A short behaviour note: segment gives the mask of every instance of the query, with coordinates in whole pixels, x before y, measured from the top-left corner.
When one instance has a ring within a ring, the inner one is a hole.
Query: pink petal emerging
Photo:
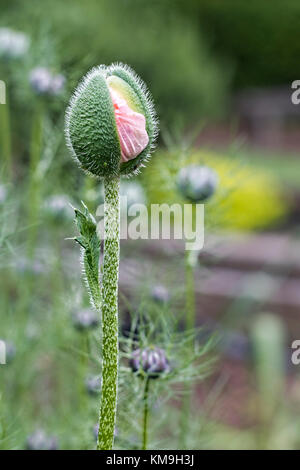
[[[149,142],[149,138],[145,127],[146,123],[145,116],[132,110],[128,105],[125,99],[124,99],[114,90],[110,87],[110,92],[114,107],[117,127],[121,148],[121,161],[126,162],[136,157],[145,149]]]

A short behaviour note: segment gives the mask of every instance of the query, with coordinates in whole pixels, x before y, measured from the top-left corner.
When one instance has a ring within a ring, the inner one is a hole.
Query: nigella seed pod
[[[154,144],[157,133],[157,122],[152,101],[144,83],[128,66],[121,64],[113,64],[109,66],[100,65],[89,72],[77,88],[71,100],[66,117],[66,140],[72,154],[83,170],[97,177],[124,175],[129,176],[136,173],[149,157]]]
[[[137,348],[134,352],[133,350],[132,356],[130,360],[130,366],[133,372],[143,372],[150,378],[157,378],[160,374],[170,372],[170,366],[164,350],[155,346],[152,347],[148,347],[142,350]]]
[[[90,309],[82,309],[84,310],[80,310],[74,314],[73,318],[73,322],[76,329],[80,331],[83,331],[95,328],[99,325],[99,319],[95,311]]]
[[[177,178],[177,187],[185,199],[195,203],[205,201],[211,197],[216,190],[218,182],[218,177],[216,173],[210,168],[205,166],[195,165],[190,165],[183,168],[179,171]]]
[[[58,446],[56,438],[52,436],[48,436],[43,429],[38,429],[27,438],[26,445],[26,449],[29,450],[57,450]]]

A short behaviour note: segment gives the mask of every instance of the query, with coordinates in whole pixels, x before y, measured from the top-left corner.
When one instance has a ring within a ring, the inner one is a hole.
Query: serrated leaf
[[[82,254],[84,275],[90,295],[92,305],[98,310],[101,308],[101,294],[99,282],[99,268],[100,246],[100,240],[97,233],[97,228],[95,219],[90,213],[86,206],[82,201],[83,211],[74,208],[75,214],[75,222],[80,235],[73,238],[82,248]]]

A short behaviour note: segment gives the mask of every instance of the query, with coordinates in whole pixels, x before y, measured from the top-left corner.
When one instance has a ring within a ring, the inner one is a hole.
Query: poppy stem
[[[118,363],[118,288],[119,266],[120,238],[120,199],[119,195],[120,185],[120,177],[106,177],[104,180],[104,192],[105,196],[104,209],[104,253],[102,279],[102,387],[97,450],[112,450],[116,417],[117,399]]]

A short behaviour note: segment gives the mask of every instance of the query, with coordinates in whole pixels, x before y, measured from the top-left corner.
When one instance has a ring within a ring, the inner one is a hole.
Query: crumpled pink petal
[[[146,123],[145,116],[132,110],[128,105],[126,100],[121,97],[116,91],[111,88],[109,88],[114,107],[117,127],[121,148],[121,161],[126,162],[138,156],[146,147],[148,145],[149,139],[146,129]]]

